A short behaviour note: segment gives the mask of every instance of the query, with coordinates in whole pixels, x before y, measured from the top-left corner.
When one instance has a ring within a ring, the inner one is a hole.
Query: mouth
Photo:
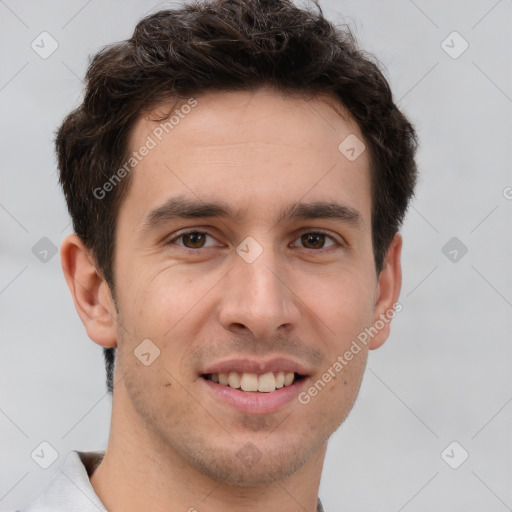
[[[294,404],[298,395],[307,385],[310,378],[310,373],[308,369],[300,364],[287,358],[276,357],[270,360],[263,361],[241,358],[234,358],[203,368],[198,376],[204,390],[214,402],[246,414],[273,414]]]
[[[220,385],[250,393],[271,393],[282,388],[288,387],[305,378],[305,376],[298,373],[281,370],[259,374],[258,373],[240,372],[235,371],[203,374],[201,377],[206,380]]]

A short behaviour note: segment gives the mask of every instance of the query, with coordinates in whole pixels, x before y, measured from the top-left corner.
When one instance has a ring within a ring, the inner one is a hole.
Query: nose
[[[293,292],[293,287],[283,266],[279,266],[279,262],[271,249],[266,248],[258,258],[250,264],[236,254],[234,265],[226,276],[225,291],[223,291],[220,312],[220,322],[224,329],[237,334],[243,331],[251,331],[254,337],[263,339],[290,331],[298,324],[300,313],[298,306],[299,299]]]

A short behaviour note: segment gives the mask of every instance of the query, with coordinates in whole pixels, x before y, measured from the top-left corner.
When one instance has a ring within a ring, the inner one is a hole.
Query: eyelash
[[[309,250],[316,252],[329,252],[332,250],[336,250],[345,247],[345,245],[339,242],[332,236],[325,232],[321,230],[307,230],[300,233],[295,240],[307,234],[319,234],[323,235],[327,238],[334,242],[333,246],[327,248],[317,249],[300,248],[298,249]],[[209,236],[215,238],[214,236],[209,233],[205,231],[201,231],[196,229],[191,229],[193,230],[184,231],[179,234],[166,242],[166,245],[171,245],[184,236],[191,234],[200,234]],[[194,249],[182,246],[177,246],[181,249],[188,252],[192,252],[196,253],[210,247],[205,247]]]

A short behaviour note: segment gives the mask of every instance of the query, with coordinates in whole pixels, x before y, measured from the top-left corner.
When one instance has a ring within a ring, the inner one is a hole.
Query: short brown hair
[[[376,272],[382,271],[386,250],[402,222],[415,185],[417,172],[414,157],[418,142],[414,128],[394,103],[389,86],[375,59],[358,48],[354,37],[348,28],[340,29],[326,19],[319,4],[315,2],[318,12],[299,8],[289,0],[199,0],[172,10],[164,10],[148,16],[138,23],[131,38],[106,47],[96,54],[87,70],[85,97],[82,104],[67,116],[57,133],[56,142],[60,178],[75,231],[92,253],[114,296],[115,285],[113,271],[117,211],[131,181],[129,174],[99,200],[92,192],[103,184],[127,161],[129,133],[135,121],[143,113],[166,101],[182,100],[211,91],[237,91],[269,86],[280,92],[299,93],[309,96],[325,93],[334,94],[358,123],[370,155],[372,191],[372,238]],[[108,389],[112,391],[113,349],[105,349]]]

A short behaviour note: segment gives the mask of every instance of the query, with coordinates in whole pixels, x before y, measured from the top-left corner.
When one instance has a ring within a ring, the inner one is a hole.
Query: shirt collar
[[[85,452],[71,451],[67,456],[63,465],[37,499],[18,512],[107,512],[104,506],[99,499],[90,483],[89,476],[103,456],[105,452]]]

